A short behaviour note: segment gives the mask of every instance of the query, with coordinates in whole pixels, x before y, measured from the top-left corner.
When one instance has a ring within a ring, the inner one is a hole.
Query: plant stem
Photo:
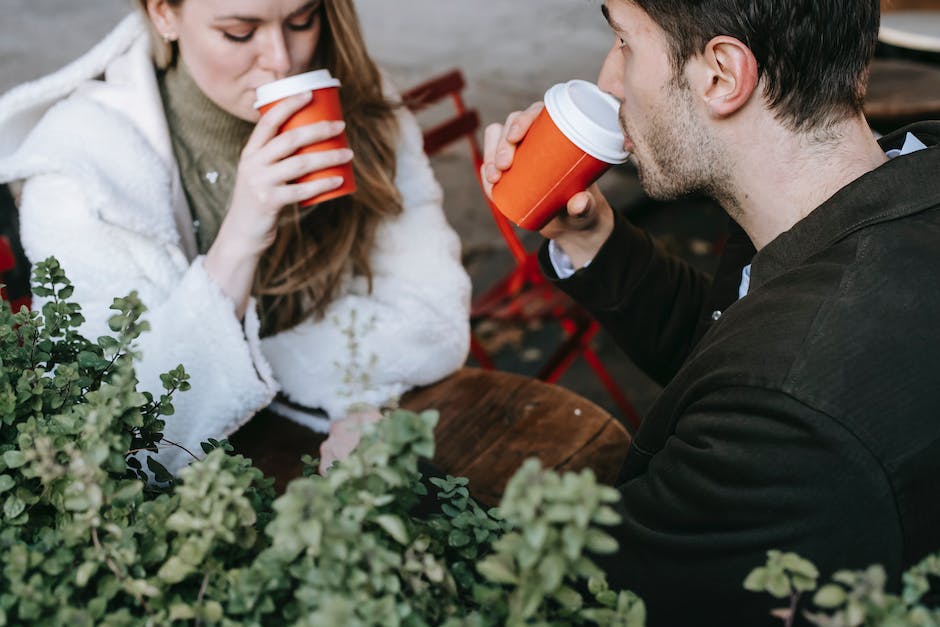
[[[792,627],[794,623],[796,615],[797,609],[798,601],[800,597],[800,593],[795,591],[791,593],[791,599],[789,616],[786,622],[786,627]]]

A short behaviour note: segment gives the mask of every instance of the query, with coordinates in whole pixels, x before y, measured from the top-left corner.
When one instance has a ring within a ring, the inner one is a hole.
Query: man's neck
[[[832,128],[824,141],[805,133],[794,133],[777,124],[750,125],[748,138],[738,145],[738,158],[727,198],[719,199],[732,217],[738,221],[758,250],[792,227],[842,188],[866,173],[882,165],[887,159],[863,118],[859,116]]]

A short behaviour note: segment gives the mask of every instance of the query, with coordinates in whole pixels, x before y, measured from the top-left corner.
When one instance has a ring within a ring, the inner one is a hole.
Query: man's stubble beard
[[[640,182],[646,194],[656,200],[673,200],[692,194],[704,194],[716,200],[735,218],[736,196],[731,192],[730,163],[723,148],[698,117],[691,90],[687,82],[682,78],[669,84],[670,88],[662,100],[667,105],[654,110],[645,121],[643,137],[636,138],[628,132],[625,119],[621,118],[621,125],[643,154],[642,159],[632,154],[632,160],[637,167]]]

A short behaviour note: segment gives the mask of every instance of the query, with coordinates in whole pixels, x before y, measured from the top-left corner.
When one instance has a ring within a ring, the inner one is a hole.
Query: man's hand
[[[553,240],[569,257],[575,269],[579,269],[592,260],[609,237],[613,229],[613,210],[595,183],[587,190],[574,195],[568,202],[565,211],[560,213],[540,230],[540,234],[547,239]]]
[[[331,422],[329,430],[329,436],[320,446],[320,462],[319,471],[321,475],[325,475],[329,467],[336,461],[346,459],[359,443],[364,426],[375,423],[384,416],[374,407],[361,410],[354,410],[341,419]]]
[[[501,177],[503,172],[510,168],[514,158],[516,147],[522,140],[537,117],[544,107],[543,102],[536,102],[523,111],[517,111],[510,114],[504,124],[491,124],[485,129],[484,138],[484,160],[481,173],[483,182],[484,190],[488,197],[492,198],[492,187]]]
[[[613,230],[613,212],[609,204],[595,184],[587,190],[576,194],[568,200],[566,209],[539,231],[543,237],[553,240],[570,258],[575,268],[581,268],[596,255]],[[491,124],[486,128],[484,136],[484,162],[481,169],[484,191],[492,200],[492,187],[502,178],[502,173],[511,167],[517,146],[522,140],[537,117],[544,107],[543,102],[536,102],[525,110],[511,113],[504,124]]]

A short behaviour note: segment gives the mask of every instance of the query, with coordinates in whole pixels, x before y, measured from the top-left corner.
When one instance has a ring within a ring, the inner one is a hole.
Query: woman
[[[424,156],[419,128],[405,110],[392,104],[395,97],[366,53],[351,0],[141,0],[141,15],[131,15],[93,50],[57,73],[17,88],[0,98],[0,181],[24,180],[20,205],[21,236],[27,253],[33,261],[55,254],[75,285],[74,298],[82,304],[88,336],[105,334],[111,299],[136,289],[147,308],[151,330],[140,339],[139,389],[160,392],[159,374],[182,363],[190,374],[193,391],[175,396],[176,414],[167,420],[166,439],[181,446],[161,450],[160,460],[175,471],[200,451],[199,442],[228,435],[277,398],[271,409],[323,432],[354,403],[382,404],[412,386],[440,379],[464,363],[468,341],[469,281],[459,262],[459,241],[442,214],[440,190]],[[307,101],[302,96],[286,100],[260,117],[253,107],[255,87],[270,81],[323,66],[340,80],[351,150],[328,151],[309,156],[290,156],[300,147],[341,133],[341,124],[324,122],[277,136],[277,128]],[[359,192],[301,211],[296,202],[341,185],[337,179],[292,185],[298,176],[352,160]]]

